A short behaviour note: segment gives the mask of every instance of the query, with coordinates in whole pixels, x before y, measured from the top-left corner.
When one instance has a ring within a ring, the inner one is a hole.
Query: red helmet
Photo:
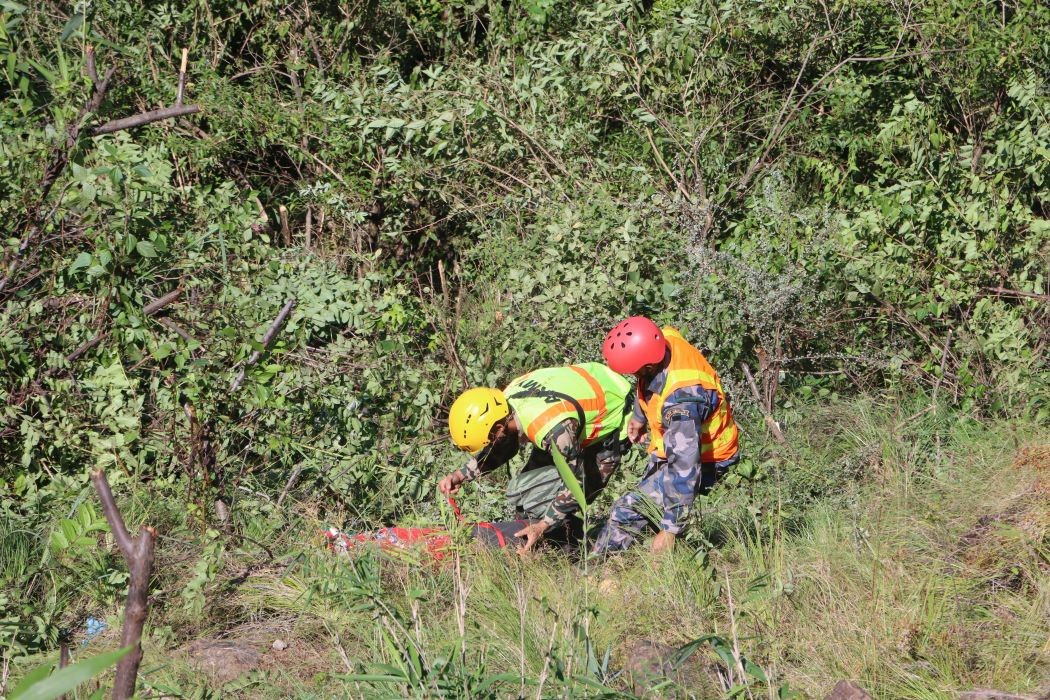
[[[652,320],[642,316],[633,316],[619,323],[607,334],[602,347],[603,355],[609,367],[620,374],[635,374],[644,366],[662,361],[668,346],[662,331]]]

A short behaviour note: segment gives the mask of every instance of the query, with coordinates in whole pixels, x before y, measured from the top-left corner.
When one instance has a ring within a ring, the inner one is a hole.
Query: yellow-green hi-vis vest
[[[626,424],[625,405],[632,388],[627,380],[601,363],[583,363],[578,365],[539,369],[514,379],[503,391],[530,441],[539,447],[554,426],[568,418],[576,419],[580,422],[579,437],[582,446],[587,446],[615,432],[626,436]]]

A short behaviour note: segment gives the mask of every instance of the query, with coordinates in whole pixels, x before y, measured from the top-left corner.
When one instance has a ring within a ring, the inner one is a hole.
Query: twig
[[[45,206],[52,187],[66,168],[89,115],[97,113],[107,92],[115,67],[108,68],[103,78],[99,79],[93,46],[87,46],[85,54],[85,73],[93,85],[92,95],[79,112],[67,129],[65,142],[54,146],[39,187],[39,195],[34,206],[28,210],[28,225],[19,247],[14,253],[5,275],[0,281],[0,293],[4,290],[21,268],[24,254],[33,239],[38,235],[49,215],[44,215]],[[183,105],[181,101],[184,93],[187,52],[184,48],[176,104],[171,107],[157,109],[149,112],[111,121],[91,129],[90,134],[96,136],[136,127],[162,120],[200,112],[200,107],[196,105]]]
[[[931,403],[934,407],[935,412],[936,408],[938,392],[944,376],[945,367],[953,332],[953,329],[949,329],[943,348],[940,363],[940,369],[939,374],[935,380],[932,392]]]
[[[982,291],[987,291],[1000,296],[1038,299],[1044,301],[1050,301],[1050,295],[1046,294],[1042,294],[1011,289],[1000,286],[996,287],[982,287]]]
[[[538,680],[536,699],[539,700],[543,697],[543,691],[549,672],[552,655],[558,630],[559,620],[555,620],[551,635],[550,642],[544,660],[544,665]]]
[[[230,383],[230,393],[236,392],[242,385],[246,377],[247,369],[256,364],[273,342],[277,334],[286,322],[296,304],[296,298],[290,298],[285,304],[264,335],[261,342],[262,348],[253,352],[234,380]]]
[[[742,369],[750,389],[763,415],[766,424],[774,438],[778,443],[785,444],[786,440],[778,424],[762,399],[756,383],[750,369],[746,363],[742,363]]]
[[[792,113],[798,113],[810,96],[843,67],[852,63],[864,63],[890,61],[919,56],[926,57],[937,54],[961,52],[966,50],[966,48],[932,51],[923,50],[901,53],[895,53],[883,56],[852,56],[841,60],[827,71],[809,88],[798,99],[791,108]],[[789,120],[784,118],[786,109],[782,108],[767,138],[763,142],[763,152],[755,158],[735,188],[739,191],[745,190],[751,179],[759,170],[765,159],[772,150]],[[792,96],[798,80],[785,101],[785,107]]]
[[[314,154],[307,150],[303,149],[300,151],[308,156],[332,175],[342,185],[347,186],[347,184],[343,177],[330,166]]]
[[[121,647],[132,647],[131,651],[118,662],[112,695],[115,700],[125,700],[134,696],[138,669],[142,659],[141,637],[148,612],[148,592],[155,548],[156,530],[148,526],[142,526],[138,537],[132,537],[126,527],[119,509],[116,504],[104,472],[100,469],[92,472],[91,477],[99,496],[106,519],[125,560],[130,576],[124,621],[121,634]]]
[[[182,51],[181,62],[178,80],[178,85],[175,106],[181,106],[183,102],[184,92],[186,80],[186,76],[188,57],[188,48],[183,48]]]
[[[68,364],[73,362],[98,345],[109,335],[108,331],[97,333],[93,338],[84,343],[65,357]]]
[[[59,657],[58,668],[61,669],[66,668],[70,662],[70,658],[69,643],[70,639],[69,632],[63,629],[59,636],[60,653]],[[65,694],[59,695],[59,700],[67,700],[68,696]]]
[[[157,322],[169,329],[185,341],[189,342],[189,341],[194,340],[193,336],[170,319],[165,317],[157,318]]]
[[[276,502],[276,506],[279,508],[289,492],[296,484],[304,468],[301,464],[296,466],[279,496]]]
[[[307,206],[305,221],[305,247],[308,251],[311,247],[312,229],[312,209]]]
[[[290,247],[292,243],[287,209],[284,205],[280,205],[278,210],[279,214],[282,236],[283,241],[286,247]]]
[[[92,129],[91,134],[95,136],[106,134],[128,129],[171,118],[183,116],[200,112],[201,108],[197,105],[175,105],[170,107],[160,108],[143,113],[108,122]]]
[[[148,317],[157,313],[175,301],[181,295],[182,291],[181,287],[162,296],[143,307],[143,314]]]

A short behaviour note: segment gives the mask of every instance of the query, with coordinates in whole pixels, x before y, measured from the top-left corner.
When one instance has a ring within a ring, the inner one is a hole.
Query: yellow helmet
[[[496,423],[509,415],[510,411],[507,400],[503,392],[497,388],[478,387],[466,391],[458,397],[451,407],[449,414],[449,432],[454,443],[461,449],[475,455],[489,444],[489,435],[492,428]]]

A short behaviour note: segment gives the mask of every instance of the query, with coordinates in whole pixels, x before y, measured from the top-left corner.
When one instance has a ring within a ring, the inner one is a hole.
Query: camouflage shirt
[[[668,513],[674,514],[674,520],[682,522],[691,506],[701,478],[701,437],[704,424],[719,406],[718,392],[694,385],[677,389],[668,396],[662,407],[662,418],[666,459],[659,458],[654,454],[650,456],[651,463],[663,462],[662,466],[669,477],[664,482],[662,498]],[[666,383],[667,371],[666,368],[652,378],[645,387],[647,398],[660,392]],[[640,403],[634,405],[634,418],[647,424],[647,418]],[[676,523],[661,524],[662,529],[677,531]]]
[[[584,482],[583,450],[579,440],[579,422],[573,418],[567,418],[554,426],[543,440],[539,446],[535,446],[523,470],[552,466],[551,449],[558,449],[577,479]],[[522,441],[509,447],[500,446],[494,449],[480,462],[473,456],[459,472],[466,481],[470,481],[507,463],[516,455],[521,445],[528,440],[522,435]],[[559,524],[572,514],[579,510],[579,505],[568,488],[564,488],[553,499],[541,519],[551,526]],[[601,484],[599,488],[603,487],[620,463],[620,452],[615,450],[603,451],[600,445],[597,454],[597,470]]]

